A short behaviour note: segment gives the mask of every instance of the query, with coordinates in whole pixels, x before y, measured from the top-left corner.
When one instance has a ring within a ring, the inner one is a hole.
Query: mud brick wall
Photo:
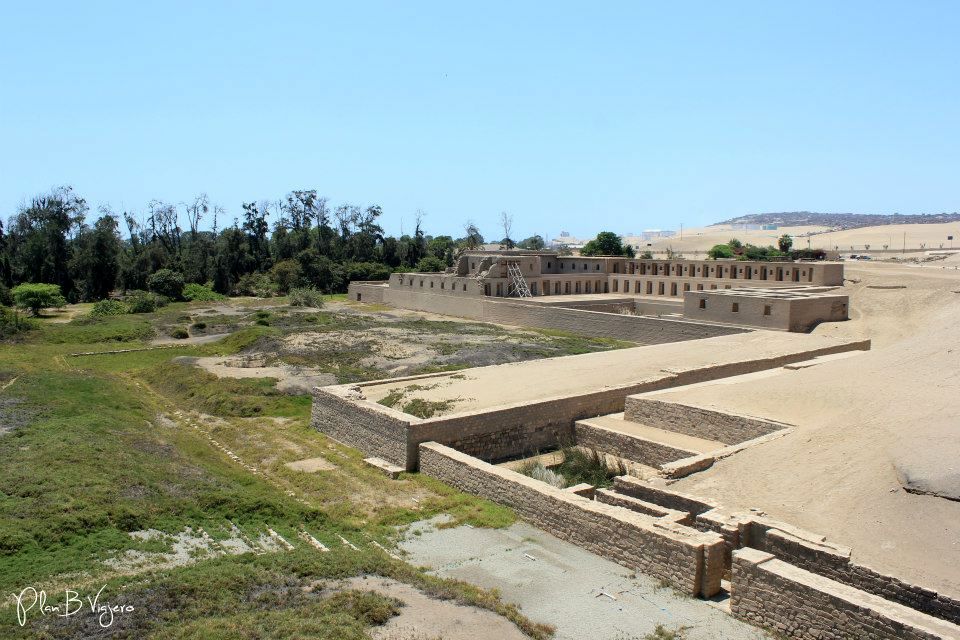
[[[774,558],[771,554],[753,549],[743,549],[733,553],[731,589],[731,612],[734,616],[791,638],[826,640],[845,638],[867,638],[881,640],[931,640],[935,638],[956,638],[960,630],[957,626],[801,569]]]
[[[379,457],[406,468],[408,463],[407,432],[410,422],[402,418],[403,414],[389,410],[384,411],[385,407],[365,407],[364,402],[346,398],[338,393],[344,387],[339,387],[329,390],[318,388],[314,389],[311,420],[311,426],[337,441],[359,449],[369,455]]]
[[[349,283],[348,288],[348,300],[355,301],[360,301],[366,303],[383,303],[385,293],[387,289],[383,282],[373,281],[369,282],[359,281],[354,281]]]
[[[605,504],[559,489],[507,469],[493,466],[439,444],[433,442],[420,444],[420,471],[465,491],[514,508],[521,517],[549,533],[630,568],[664,580],[687,594],[710,596],[718,592],[723,568],[723,542],[718,536],[670,523],[659,523],[651,518],[620,507]]]
[[[776,529],[769,529],[761,533],[759,524],[751,524],[750,542],[751,546],[774,555],[779,559],[806,570],[942,619],[960,624],[960,602],[947,596],[851,562],[849,550],[813,544],[790,534]]]
[[[625,400],[624,419],[657,428],[733,445],[781,430],[787,425],[705,409],[673,402],[668,402],[646,398],[632,398]]]
[[[520,302],[511,302],[504,299],[472,295],[468,292],[426,293],[418,286],[410,288],[392,286],[384,289],[383,302],[403,308],[468,318],[480,321],[515,326],[555,329],[583,335],[612,338],[644,344],[657,344],[741,333],[749,330],[737,327],[609,313]]]
[[[673,461],[697,455],[697,452],[677,448],[650,441],[638,439],[603,427],[577,422],[574,427],[574,433],[575,443],[580,446],[634,461],[650,466],[657,466]]]

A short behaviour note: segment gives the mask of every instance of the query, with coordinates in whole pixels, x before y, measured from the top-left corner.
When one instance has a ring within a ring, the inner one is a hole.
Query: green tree
[[[276,263],[270,270],[270,277],[276,285],[277,291],[282,295],[288,293],[290,289],[300,284],[301,274],[301,269],[299,264],[296,260],[288,259]]]
[[[108,210],[104,210],[104,214],[97,220],[92,229],[83,225],[75,241],[70,265],[79,298],[83,300],[98,300],[108,297],[116,284],[120,268],[119,258],[121,251],[121,241],[119,236],[117,220]]]
[[[580,254],[584,256],[625,256],[632,257],[634,254],[632,247],[623,245],[622,240],[617,234],[607,231],[599,233],[595,239],[591,240],[581,249]]]
[[[707,253],[708,257],[712,259],[722,259],[733,258],[734,254],[732,249],[727,244],[719,244],[713,246]]]
[[[778,239],[778,248],[780,252],[784,253],[788,253],[791,249],[793,245],[793,240],[791,236],[787,234],[782,234]]]
[[[535,235],[518,242],[517,247],[526,250],[541,250],[545,248],[545,242],[541,235]]]
[[[50,307],[61,307],[65,305],[66,301],[61,292],[59,285],[46,283],[24,283],[15,287],[11,292],[16,305],[21,308],[29,309],[34,316],[38,316],[42,309]]]
[[[456,243],[452,237],[445,235],[430,238],[427,243],[427,248],[428,254],[442,261],[447,267],[452,265],[456,247]]]
[[[164,268],[157,271],[147,278],[147,284],[150,290],[159,295],[164,296],[172,300],[178,300],[182,298],[182,294],[184,287],[184,280],[182,274],[169,269]]]
[[[7,237],[13,282],[53,283],[59,286],[63,295],[71,297],[73,293],[73,282],[70,276],[69,264],[71,255],[69,235],[82,224],[88,208],[85,200],[74,194],[72,187],[58,187],[51,192],[33,198],[29,206],[24,207],[12,218]]]
[[[415,267],[415,271],[423,273],[430,272],[441,272],[446,268],[446,264],[442,261],[434,256],[427,256],[418,261]]]

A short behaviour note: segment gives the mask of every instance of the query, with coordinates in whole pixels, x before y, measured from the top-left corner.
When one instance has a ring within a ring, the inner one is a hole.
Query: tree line
[[[58,286],[63,297],[70,302],[102,300],[115,291],[146,291],[152,282],[173,278],[188,283],[208,284],[212,290],[225,295],[266,295],[286,293],[291,287],[311,287],[327,293],[343,292],[350,280],[385,280],[392,271],[440,271],[452,265],[459,251],[483,247],[485,240],[476,225],[467,222],[462,238],[424,233],[422,213],[417,212],[414,233],[388,237],[379,223],[383,211],[379,205],[362,206],[346,203],[334,206],[315,190],[293,190],[280,199],[245,202],[234,217],[203,194],[179,205],[154,199],[143,212],[117,211],[102,205],[92,216],[88,202],[67,185],[34,197],[9,218],[5,227],[0,219],[0,303],[10,304],[10,290],[21,283],[45,283]],[[515,243],[510,237],[513,218],[505,213],[501,215],[505,234],[500,246],[542,249],[545,241],[537,235]]]

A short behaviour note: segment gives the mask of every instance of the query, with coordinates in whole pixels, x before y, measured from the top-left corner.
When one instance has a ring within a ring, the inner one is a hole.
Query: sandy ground
[[[748,640],[769,638],[764,632],[734,619],[725,612],[726,605],[687,597],[660,586],[656,580],[647,576],[634,574],[627,569],[523,523],[499,530],[464,527],[437,529],[426,522],[412,524],[400,546],[413,564],[430,567],[440,576],[461,579],[480,586],[499,589],[505,601],[518,604],[524,614],[534,620],[556,625],[555,640],[610,639],[639,640],[660,624],[670,631],[686,628],[683,638],[690,640]]]
[[[337,380],[335,375],[309,368],[287,365],[265,366],[262,357],[199,357],[181,356],[173,359],[177,362],[197,366],[221,378],[273,378],[277,380],[276,389],[289,393],[310,393],[313,387],[335,384]]]
[[[377,576],[360,576],[334,584],[333,590],[354,590],[371,591],[400,600],[403,604],[399,614],[383,625],[371,628],[369,632],[374,640],[432,640],[438,638],[445,640],[524,640],[528,638],[512,622],[490,611],[430,597],[414,587],[391,579]]]
[[[677,482],[677,489],[714,498],[729,507],[759,507],[774,517],[827,536],[829,540],[852,547],[855,560],[960,597],[960,502],[904,491],[902,483],[911,482],[921,489],[960,493],[960,323],[960,273],[950,264],[925,267],[861,263],[847,265],[846,276],[861,282],[845,286],[851,297],[851,321],[820,326],[813,335],[873,339],[873,349],[856,357],[829,360],[817,366],[779,373],[760,380],[728,381],[660,392],[657,397],[774,419],[796,425],[794,433],[720,461],[710,469]],[[869,287],[895,285],[906,288],[876,289]]]
[[[640,246],[655,251],[663,251],[669,247],[687,253],[687,258],[692,258],[695,251],[705,252],[716,244],[725,243],[732,238],[760,246],[777,245],[777,239],[785,233],[793,236],[795,248],[807,248],[807,233],[809,233],[810,247],[831,250],[838,246],[840,252],[849,252],[851,245],[858,251],[864,251],[864,245],[869,244],[872,251],[881,250],[885,244],[891,249],[902,249],[906,233],[906,249],[919,249],[922,243],[927,250],[951,247],[947,236],[954,235],[954,248],[960,248],[960,223],[940,224],[911,224],[878,226],[838,231],[828,231],[826,227],[811,226],[795,227],[782,227],[774,231],[755,230],[751,231],[733,230],[727,225],[685,229],[682,241],[679,235],[650,242],[652,246],[646,247],[646,242],[636,241]]]
[[[682,342],[476,368],[445,376],[431,377],[427,382],[417,381],[423,388],[408,394],[407,398],[419,398],[430,401],[452,401],[456,413],[489,408],[495,406],[563,396],[660,378],[672,370],[801,352],[844,342],[843,338],[814,336],[768,331],[746,333],[688,342]],[[409,387],[410,382],[388,382],[363,387],[362,392],[369,400],[378,401],[391,392]]]

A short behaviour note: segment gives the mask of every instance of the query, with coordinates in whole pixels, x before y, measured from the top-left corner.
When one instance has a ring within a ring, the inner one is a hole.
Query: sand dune
[[[696,257],[694,252],[705,252],[715,244],[724,243],[733,238],[756,245],[776,245],[778,238],[785,233],[794,237],[794,246],[800,248],[807,247],[831,250],[838,248],[840,252],[865,251],[865,245],[870,245],[870,251],[882,250],[885,245],[894,250],[903,248],[905,242],[907,250],[933,249],[950,248],[951,242],[947,239],[951,234],[954,238],[953,247],[960,250],[960,222],[941,224],[905,224],[868,227],[838,231],[831,231],[825,227],[808,226],[800,227],[782,227],[774,231],[753,230],[749,231],[731,229],[730,224],[684,230],[682,240],[679,235],[650,242],[650,251],[662,251],[670,248],[683,252],[689,257]]]

